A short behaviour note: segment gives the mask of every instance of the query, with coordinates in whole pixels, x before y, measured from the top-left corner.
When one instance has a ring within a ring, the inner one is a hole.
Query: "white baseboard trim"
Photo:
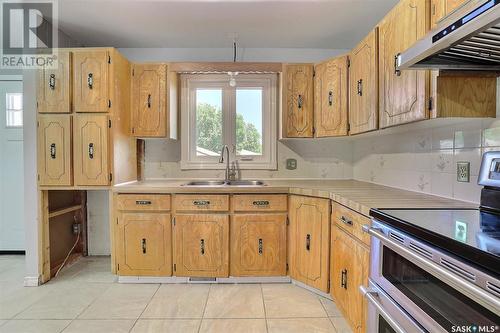
[[[24,278],[24,286],[27,287],[37,287],[41,284],[40,283],[39,277],[30,277],[28,276]]]
[[[204,280],[200,279],[185,277],[155,277],[133,276],[118,276],[118,283],[149,283],[172,284],[188,283],[193,284],[205,284],[209,283],[216,284],[218,283],[223,284],[232,284],[230,283],[239,284],[264,283],[291,283],[291,278],[287,276],[267,277],[239,277],[217,278]]]
[[[188,283],[188,278],[186,277],[156,277],[134,276],[118,276],[118,283],[150,283],[159,284],[157,283],[164,284],[173,284]]]
[[[291,283],[297,286],[305,289],[330,300],[333,300],[330,294],[324,292],[312,287],[305,284],[299,281],[292,279],[291,278]]]

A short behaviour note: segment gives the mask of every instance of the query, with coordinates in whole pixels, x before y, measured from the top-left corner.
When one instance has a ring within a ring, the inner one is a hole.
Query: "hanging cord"
[[[237,46],[236,41],[233,41],[233,62],[236,62],[237,56]]]
[[[73,246],[69,252],[61,265],[55,274],[54,278],[58,276],[59,273],[65,265],[71,254],[76,247],[80,238],[80,234],[81,232],[79,229],[77,236],[77,238]]]

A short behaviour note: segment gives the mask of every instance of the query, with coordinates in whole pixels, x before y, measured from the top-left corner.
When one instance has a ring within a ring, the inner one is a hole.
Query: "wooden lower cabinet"
[[[291,196],[289,203],[289,250],[290,274],[292,278],[322,291],[329,292],[329,268],[330,226],[330,200],[326,199],[298,196]]]
[[[225,214],[179,214],[175,216],[174,229],[174,267],[176,276],[201,277],[227,277],[229,274],[229,215]]]
[[[231,276],[286,276],[286,214],[234,214],[231,224],[231,255],[230,259],[231,267]]]
[[[359,285],[367,285],[368,281],[369,267],[369,250],[367,246],[334,224],[332,230],[331,259],[331,285],[330,292],[336,303],[353,330],[355,332],[361,333],[366,331],[366,326],[367,304],[365,299],[359,291]]]
[[[170,214],[166,213],[120,212],[118,215],[117,242],[117,252],[118,274],[121,275],[144,276],[172,276],[171,231],[171,221]]]

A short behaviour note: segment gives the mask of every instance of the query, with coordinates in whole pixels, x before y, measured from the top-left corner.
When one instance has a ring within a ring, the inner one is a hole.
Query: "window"
[[[236,161],[240,169],[276,169],[276,139],[277,75],[269,74],[240,74],[235,77],[237,84],[233,87],[229,85],[230,76],[222,74],[185,74],[181,76],[182,88],[182,114],[181,118],[182,126],[182,155],[181,168],[186,169],[223,169],[225,165],[218,163],[222,148],[226,144],[230,149],[230,161]]]
[[[23,93],[6,93],[6,128],[19,128],[23,126]]]

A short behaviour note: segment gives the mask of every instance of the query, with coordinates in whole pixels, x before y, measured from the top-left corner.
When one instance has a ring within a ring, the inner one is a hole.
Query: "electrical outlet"
[[[78,235],[80,232],[81,224],[77,223],[74,223],[72,226],[72,231],[74,235]]]
[[[466,183],[470,182],[470,162],[457,162],[457,181],[460,182],[466,182]]]
[[[297,160],[295,159],[287,159],[286,162],[286,169],[289,170],[295,170],[297,167]]]

